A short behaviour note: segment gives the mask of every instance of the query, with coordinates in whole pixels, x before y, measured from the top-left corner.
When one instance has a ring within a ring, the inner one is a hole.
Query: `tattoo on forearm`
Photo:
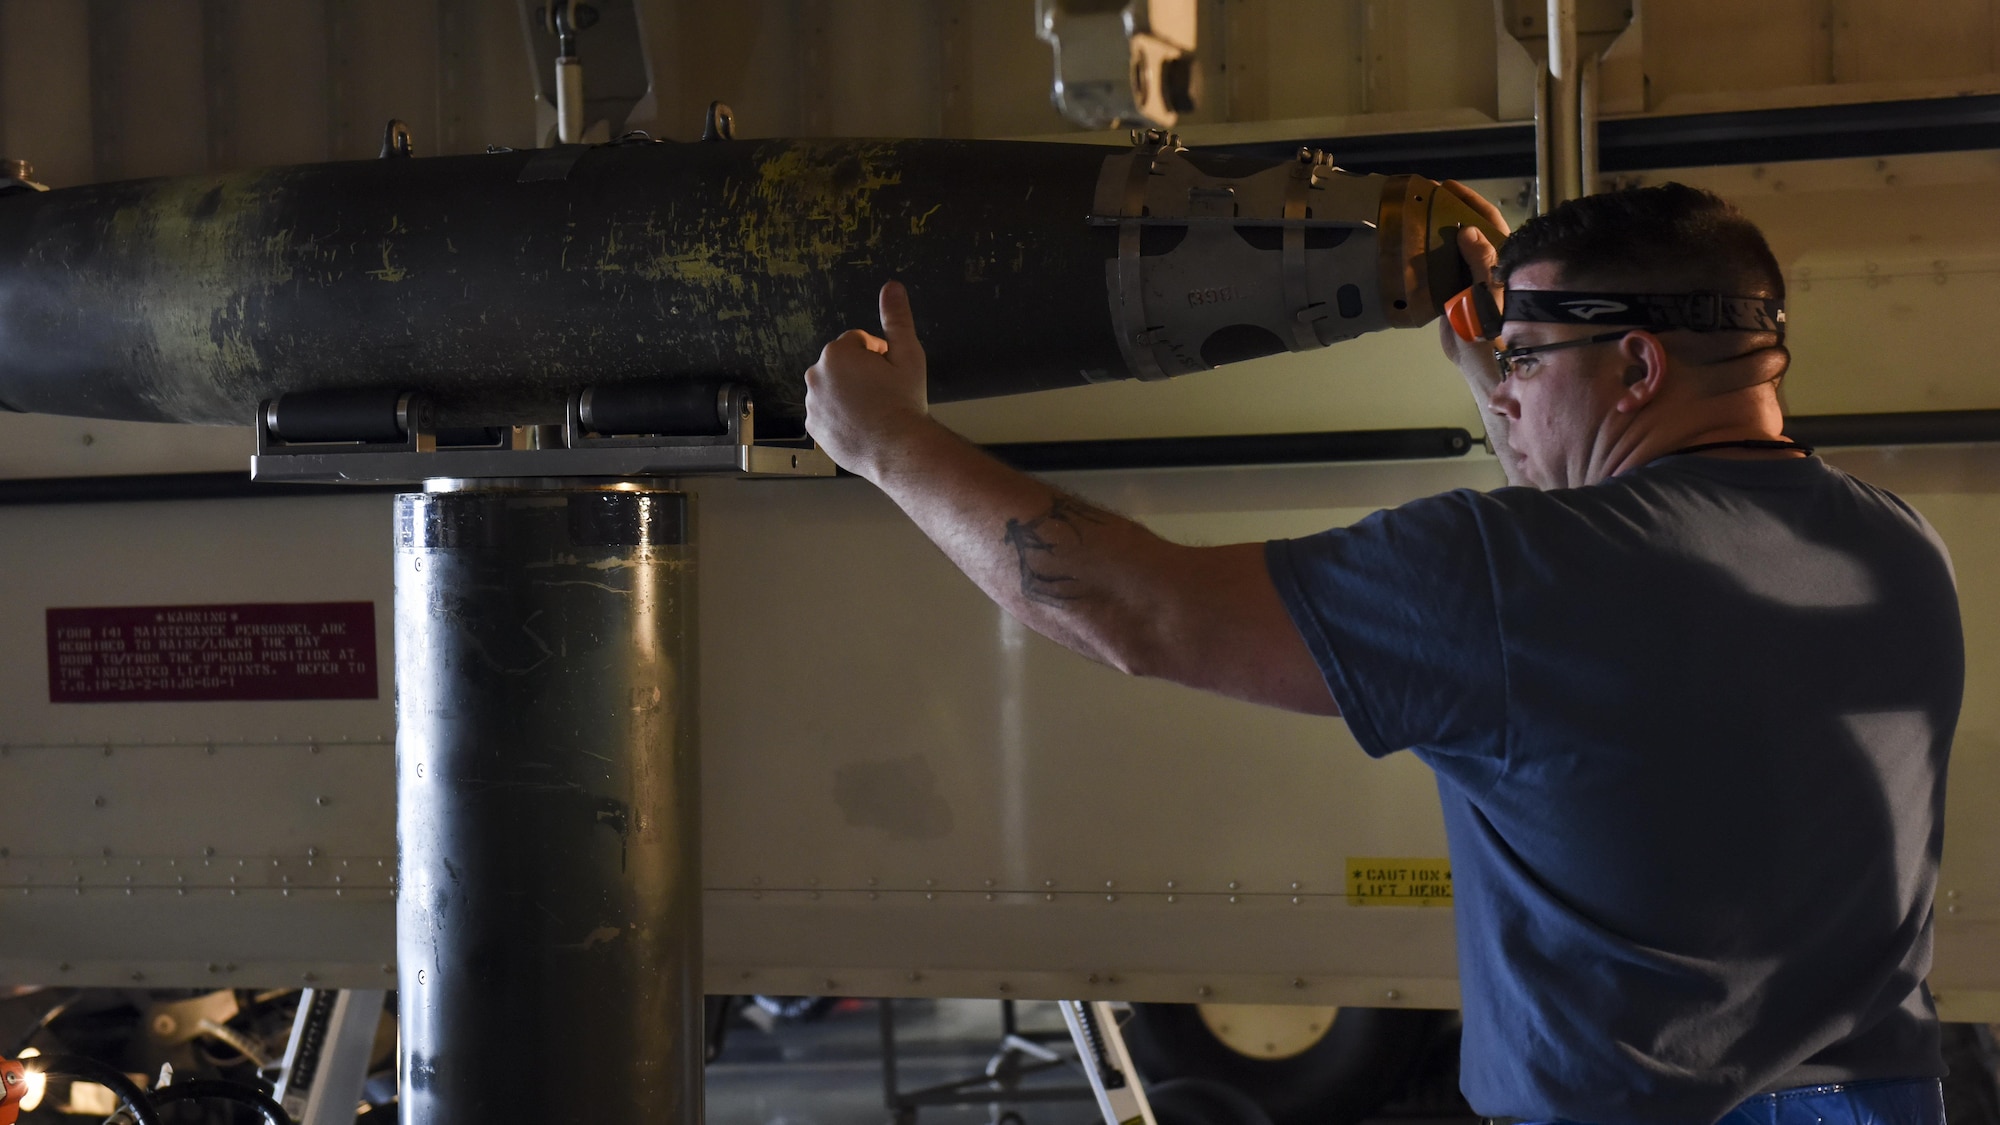
[[[1061,607],[1084,596],[1074,576],[1050,568],[1061,564],[1057,552],[1080,545],[1085,525],[1103,525],[1107,520],[1106,514],[1074,498],[1057,494],[1047,512],[1026,521],[1011,519],[1006,520],[1003,542],[1013,547],[1017,555],[1021,592],[1028,600],[1054,607]]]

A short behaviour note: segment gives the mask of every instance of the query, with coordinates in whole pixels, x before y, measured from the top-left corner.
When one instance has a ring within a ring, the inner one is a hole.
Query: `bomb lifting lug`
[[[350,389],[292,393],[264,403],[257,414],[252,479],[266,481],[373,484],[414,482],[437,479],[616,478],[733,474],[760,476],[833,476],[837,470],[829,457],[808,441],[757,441],[754,403],[742,385],[725,383],[617,384],[582,388],[568,396],[564,424],[454,428],[437,425],[423,396],[391,389]]]
[[[0,196],[20,192],[45,192],[49,190],[46,186],[35,181],[33,166],[26,160],[7,158],[0,158]]]
[[[704,142],[713,142],[730,141],[735,139],[735,119],[734,112],[730,106],[719,100],[711,101],[706,112],[703,130],[700,139]]]
[[[391,119],[386,123],[378,158],[385,159],[399,158],[406,159],[414,156],[414,146],[412,130],[406,123],[398,119]]]

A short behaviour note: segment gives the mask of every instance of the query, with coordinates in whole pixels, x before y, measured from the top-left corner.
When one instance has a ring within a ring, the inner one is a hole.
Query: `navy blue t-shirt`
[[[1963,691],[1963,642],[1954,581],[1945,549],[1924,519],[1897,498],[1814,459],[1740,461],[1678,455],[1582,489],[1458,491],[1376,513],[1351,527],[1267,545],[1268,568],[1361,747],[1375,757],[1410,747],[1436,774],[1452,858],[1464,1029],[1462,1089],[1484,1115],[1607,1123],[1710,1122],[1750,1095],[1808,1084],[1944,1074],[1927,988],[1946,763]]]

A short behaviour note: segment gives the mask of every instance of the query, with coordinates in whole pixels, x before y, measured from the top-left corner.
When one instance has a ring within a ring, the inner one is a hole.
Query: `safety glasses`
[[[1617,341],[1639,329],[1625,329],[1576,339],[1503,350],[1495,349],[1494,356],[1502,378],[1527,378],[1531,376],[1538,356],[1549,352]]]

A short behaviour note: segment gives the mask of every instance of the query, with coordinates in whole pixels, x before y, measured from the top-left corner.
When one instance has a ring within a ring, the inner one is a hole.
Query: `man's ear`
[[[1649,331],[1635,330],[1624,337],[1618,344],[1620,357],[1625,362],[1621,378],[1624,389],[1614,406],[1620,413],[1634,413],[1658,397],[1663,388],[1667,372],[1667,354],[1658,337]]]

